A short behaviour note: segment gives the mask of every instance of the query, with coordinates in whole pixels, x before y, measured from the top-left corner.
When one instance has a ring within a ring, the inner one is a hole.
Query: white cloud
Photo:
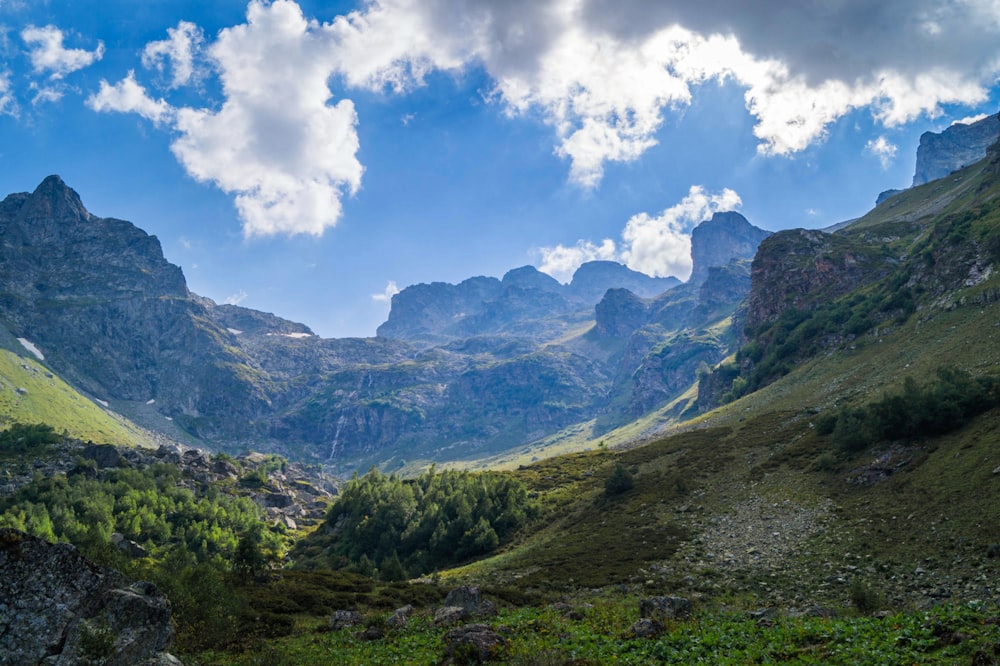
[[[19,107],[12,91],[11,86],[11,73],[6,70],[0,70],[0,114],[16,117],[19,115]]]
[[[180,21],[176,28],[168,28],[168,39],[147,43],[142,54],[142,64],[148,68],[153,68],[162,73],[165,69],[165,63],[169,63],[172,67],[170,87],[177,88],[188,84],[195,75],[195,56],[199,52],[204,41],[203,31],[196,25],[187,21]]]
[[[152,118],[168,118],[177,135],[171,149],[190,175],[233,194],[247,235],[321,233],[340,218],[342,198],[359,190],[363,169],[358,159],[357,115],[351,99],[334,100],[328,82],[335,78],[349,88],[403,94],[423,84],[429,73],[482,69],[492,82],[483,95],[511,115],[539,118],[553,129],[555,153],[568,161],[570,181],[584,187],[598,186],[609,163],[633,162],[655,145],[665,118],[689,105],[702,83],[726,82],[742,87],[762,155],[791,155],[825,139],[832,123],[854,111],[868,109],[876,123],[891,128],[925,116],[941,116],[943,105],[980,105],[1000,73],[1000,5],[994,0],[888,0],[878,3],[741,2],[732,0],[669,3],[655,0],[368,0],[359,9],[325,23],[306,19],[293,0],[250,1],[246,23],[222,30],[204,49],[199,29],[183,21],[143,52],[144,63],[163,72],[169,60],[172,86],[191,79],[200,52],[221,80],[224,98],[213,103],[163,112],[138,83],[127,97],[123,82],[97,94],[120,93],[120,105]],[[68,54],[56,28],[45,28],[48,42]],[[638,249],[622,248],[645,266]]]
[[[739,194],[727,188],[718,194],[706,194],[701,186],[692,186],[681,202],[662,211],[658,216],[652,217],[645,213],[633,216],[626,225],[622,233],[623,243],[622,262],[634,270],[655,276],[675,276],[685,281],[692,271],[690,235],[691,229],[700,222],[710,218],[715,212],[736,210],[742,204]]]
[[[1000,71],[1000,9],[990,0],[943,4],[935,0],[896,0],[880,3],[747,3],[734,0],[706,0],[696,3],[666,3],[659,0],[514,0],[371,0],[362,9],[334,21],[339,68],[349,85],[403,91],[421,84],[428,72],[482,65],[496,84],[491,96],[514,114],[538,112],[557,134],[556,152],[570,161],[570,179],[589,188],[599,183],[606,163],[634,161],[654,144],[665,113],[689,103],[695,87],[710,80],[730,80],[746,88],[746,109],[758,120],[754,129],[762,154],[788,155],[824,139],[829,125],[855,109],[869,108],[877,121],[891,128],[922,115],[937,116],[943,104],[979,104]]]
[[[400,292],[396,282],[391,280],[389,280],[384,291],[381,293],[371,294],[371,299],[377,302],[391,302],[393,296]]]
[[[575,246],[544,247],[537,250],[541,257],[540,270],[564,282],[568,280],[581,264],[594,260],[611,260],[623,263],[634,270],[655,276],[675,276],[685,281],[692,271],[690,232],[699,222],[709,219],[714,213],[735,210],[743,204],[737,192],[727,188],[717,194],[707,194],[701,186],[692,186],[681,202],[664,210],[656,217],[642,212],[629,219],[621,234],[622,242],[618,246],[612,239],[605,239],[599,246],[587,240],[579,240]]]
[[[153,100],[142,86],[135,79],[134,70],[129,72],[125,79],[113,85],[102,79],[100,83],[99,91],[89,96],[86,102],[87,106],[98,112],[134,112],[156,124],[160,124],[172,120],[175,114],[174,109],[163,99]]]
[[[229,296],[225,299],[224,303],[230,305],[239,305],[243,302],[248,298],[248,293],[244,290],[240,289],[239,291]]]
[[[618,260],[618,254],[615,242],[610,239],[605,239],[598,245],[586,240],[578,240],[575,246],[567,246],[559,245],[552,247],[541,247],[537,251],[541,257],[539,270],[548,274],[562,282],[568,282],[576,270],[584,263],[597,260]]]
[[[63,46],[64,34],[60,29],[52,25],[42,27],[28,26],[21,33],[22,40],[30,47],[28,54],[35,73],[49,72],[50,79],[59,79],[68,74],[88,66],[102,58],[104,53],[104,43],[99,41],[97,47],[93,52],[82,49],[68,49]]]
[[[876,156],[879,160],[883,169],[888,169],[897,153],[897,146],[889,142],[885,136],[880,136],[876,139],[869,140],[866,144],[866,151]]]
[[[963,124],[968,125],[973,124],[982,120],[990,116],[988,114],[983,113],[975,115],[966,117],[961,119],[955,120],[950,124],[954,125]]]
[[[339,219],[344,190],[353,193],[359,188],[363,169],[356,156],[359,147],[353,102],[345,99],[331,105],[328,82],[331,72],[329,41],[316,23],[306,21],[295,3],[279,0],[268,6],[254,1],[248,6],[248,23],[223,30],[207,51],[222,80],[225,101],[218,110],[179,108],[174,128],[181,134],[171,146],[175,155],[191,175],[202,181],[211,181],[226,192],[236,194],[236,204],[248,236],[282,233],[319,235]]]
[[[53,103],[59,101],[64,96],[64,89],[60,86],[41,86],[33,82],[29,87],[34,93],[31,100],[32,105],[36,106],[45,103]]]
[[[247,23],[223,29],[204,52],[220,79],[224,98],[220,104],[205,108],[173,107],[163,100],[153,100],[132,73],[115,85],[102,81],[100,90],[87,101],[93,110],[135,112],[157,123],[167,123],[176,134],[170,149],[191,176],[233,194],[246,236],[303,233],[317,235],[337,223],[342,211],[341,200],[345,193],[354,194],[360,186],[363,169],[358,159],[357,118],[353,103],[346,98],[332,104],[328,82],[336,67],[330,26],[305,20],[297,3],[281,0],[267,4],[254,0],[247,6]],[[174,67],[174,84],[190,79],[190,57],[198,43],[198,29],[182,22],[165,42],[153,42],[144,53],[145,62],[158,67],[169,57]]]

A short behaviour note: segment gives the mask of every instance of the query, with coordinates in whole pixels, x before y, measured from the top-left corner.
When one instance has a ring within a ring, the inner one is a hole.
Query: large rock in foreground
[[[173,635],[170,602],[150,583],[132,583],[116,571],[90,563],[70,544],[53,544],[15,530],[3,529],[0,533],[0,665],[45,664],[54,666],[84,663],[100,663],[110,666],[130,666],[158,659],[162,663],[179,663],[163,653]]]

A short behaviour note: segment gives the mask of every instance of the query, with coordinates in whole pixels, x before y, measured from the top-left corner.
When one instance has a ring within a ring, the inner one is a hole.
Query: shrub
[[[617,463],[613,469],[610,476],[605,480],[605,495],[609,497],[622,494],[632,489],[634,485],[633,476],[624,465]]]
[[[884,604],[884,596],[874,588],[859,578],[852,579],[850,587],[850,597],[852,605],[859,613],[867,615],[881,609]]]

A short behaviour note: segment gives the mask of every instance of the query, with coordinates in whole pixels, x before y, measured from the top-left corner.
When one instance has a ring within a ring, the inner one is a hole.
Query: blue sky
[[[192,290],[220,302],[234,302],[306,323],[324,337],[372,335],[387,314],[392,286],[493,275],[530,263],[565,281],[581,260],[616,259],[651,274],[687,276],[690,228],[716,210],[737,209],[762,228],[822,227],[865,213],[881,190],[909,186],[920,133],[997,110],[1000,67],[1000,8],[990,0],[825,3],[619,0],[373,0],[369,2],[158,2],[0,0],[0,193],[30,191],[48,174],[59,173],[96,215],[127,219],[160,239],[167,259],[181,266]]]

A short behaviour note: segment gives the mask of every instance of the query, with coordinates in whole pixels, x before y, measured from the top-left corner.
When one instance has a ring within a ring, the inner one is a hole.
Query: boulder
[[[664,625],[659,621],[649,618],[640,618],[631,626],[627,635],[634,638],[654,638],[660,634],[664,629]]]
[[[470,624],[450,630],[444,636],[446,664],[460,664],[498,661],[502,659],[507,645],[507,640],[499,633],[488,626],[483,624]]]
[[[482,598],[481,592],[479,586],[462,586],[449,592],[444,601],[444,607],[462,607],[469,615],[481,617],[494,615],[496,611],[495,605],[491,602]]]
[[[329,622],[330,629],[335,631],[355,626],[362,623],[363,617],[360,612],[351,610],[336,610],[332,615]]]
[[[450,625],[465,621],[469,619],[472,615],[466,609],[460,606],[445,606],[440,608],[435,612],[433,620],[436,625]]]
[[[116,571],[89,562],[70,544],[54,544],[15,530],[2,529],[0,536],[0,664],[35,664],[43,662],[52,666],[77,664],[88,660],[110,666],[131,666],[153,658],[160,659],[173,634],[169,600],[150,582],[133,583]]]
[[[691,611],[691,600],[681,597],[669,596],[657,596],[640,600],[640,617],[662,621],[690,616]]]

